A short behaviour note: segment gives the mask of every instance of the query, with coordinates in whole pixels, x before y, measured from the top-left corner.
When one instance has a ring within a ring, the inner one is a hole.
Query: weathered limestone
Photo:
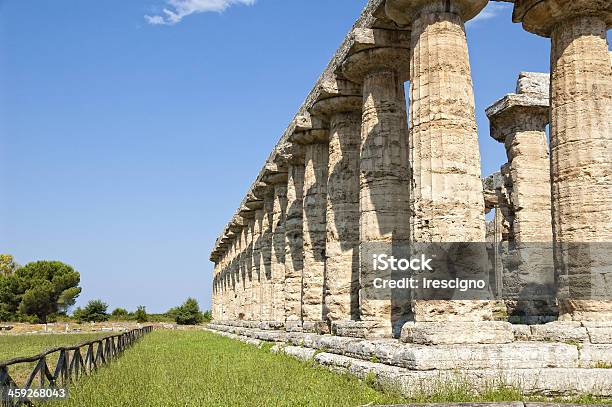
[[[274,197],[273,218],[272,233],[273,237],[272,252],[272,314],[271,321],[284,323],[285,319],[285,295],[284,291],[285,281],[285,219],[287,207],[287,196],[286,173],[283,173],[274,185]]]
[[[491,137],[505,145],[509,163],[513,187],[510,199],[514,212],[514,239],[519,242],[552,242],[551,208],[550,182],[550,159],[546,131],[546,127],[549,121],[549,110],[548,74],[522,73],[517,86],[517,93],[508,95],[487,109],[487,114],[491,122]],[[527,88],[523,82],[530,82],[535,88]],[[539,93],[539,89],[546,89],[544,93]]]
[[[520,0],[515,2],[513,21],[522,23],[526,30],[551,39],[551,157],[553,232],[556,245],[555,262],[561,285],[560,312],[562,318],[581,320],[612,319],[612,303],[609,299],[612,281],[604,275],[609,272],[609,253],[593,250],[592,242],[612,242],[612,152],[610,145],[612,138],[612,72],[606,32],[612,25],[612,3],[607,0]]]
[[[550,188],[550,161],[546,131],[546,127],[549,122],[549,74],[529,73],[521,73],[517,86],[517,93],[507,95],[486,110],[491,123],[491,136],[498,141],[504,143],[509,161],[504,172],[508,173],[509,179],[506,184],[509,190],[508,209],[513,215],[509,219],[512,239],[507,247],[516,254],[511,257],[511,272],[504,275],[504,296],[510,316],[522,319],[547,318],[555,314],[554,305],[554,288],[555,282],[552,249],[551,197]]]
[[[351,81],[362,84],[363,99],[361,132],[360,181],[360,315],[362,323],[371,325],[367,335],[376,336],[390,336],[394,330],[397,334],[409,311],[409,297],[387,293],[375,292],[373,281],[379,274],[371,272],[371,258],[369,253],[375,250],[381,253],[393,251],[406,246],[409,238],[409,187],[408,138],[405,94],[403,83],[407,78],[409,65],[409,53],[404,42],[398,33],[398,47],[383,47],[367,49],[349,56],[342,67],[342,74]]]
[[[325,320],[330,322],[345,321],[358,318],[359,312],[358,286],[359,282],[359,158],[362,102],[361,87],[345,80],[334,78],[324,83],[327,88],[327,97],[317,102],[310,111],[314,114],[324,117],[329,123],[329,154],[327,187],[326,236],[326,268],[324,289],[325,309]]]
[[[255,223],[253,233],[253,263],[252,271],[253,277],[253,295],[252,295],[254,307],[253,308],[253,320],[258,321],[262,320],[262,283],[265,277],[264,274],[264,269],[261,252],[262,238],[262,227],[264,216],[264,209],[257,209],[255,212]]]
[[[411,201],[412,212],[411,236],[415,242],[485,242],[485,228],[479,152],[470,66],[464,22],[473,17],[487,4],[487,0],[426,1],[422,0],[387,0],[386,5],[387,15],[400,24],[411,27],[412,34],[410,55],[411,113],[410,154],[411,152],[413,194]],[[416,321],[449,320],[491,320],[491,303],[487,301],[433,301],[420,300],[412,302]],[[483,263],[465,266],[465,273],[483,277]],[[483,258],[478,253],[465,253],[465,258]]]
[[[246,249],[244,254],[245,258],[245,269],[246,273],[245,282],[245,320],[251,321],[255,319],[253,314],[254,302],[254,297],[253,287],[254,283],[253,262],[253,236],[255,225],[255,212],[249,211],[249,217],[247,221],[245,229],[246,233]]]
[[[305,169],[303,152],[300,145],[291,145],[291,150],[288,154],[287,209],[285,227],[285,313],[286,320],[285,325],[287,329],[291,324],[301,326],[302,314],[302,282],[303,260],[303,194]]]
[[[260,250],[262,259],[263,269],[261,273],[261,302],[261,313],[261,321],[272,321],[273,296],[272,293],[273,289],[272,280],[272,254],[273,232],[274,191],[274,188],[267,185],[262,187],[262,196],[264,204],[263,208],[264,214],[262,221],[262,229]]]
[[[323,331],[327,330],[324,307],[324,286],[326,247],[326,219],[327,197],[328,163],[329,150],[328,143],[328,131],[325,124],[321,122],[318,118],[304,117],[300,124],[299,131],[294,134],[293,141],[304,146],[305,168],[303,191],[303,251],[304,259],[303,263],[302,296],[302,329],[310,331]]]

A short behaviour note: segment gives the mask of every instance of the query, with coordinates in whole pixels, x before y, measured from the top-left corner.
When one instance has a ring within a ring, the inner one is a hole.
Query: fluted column
[[[326,269],[326,219],[327,197],[328,159],[327,124],[321,122],[320,118],[309,117],[308,130],[294,133],[293,141],[304,146],[304,155],[303,216],[303,252],[302,295],[302,330],[310,332],[328,332],[328,325],[325,320],[324,301],[324,280]]]
[[[553,233],[556,244],[555,262],[560,283],[560,311],[562,319],[587,320],[612,319],[612,280],[606,277],[610,267],[609,245],[612,240],[612,138],[612,71],[606,31],[612,26],[612,3],[608,1],[579,0],[553,1],[521,0],[515,2],[514,21],[521,22],[526,30],[551,39],[551,160]]]
[[[274,201],[274,191],[273,187],[266,187],[263,193],[264,207],[263,206],[264,215],[262,221],[261,243],[260,247],[263,267],[261,275],[262,277],[261,283],[262,321],[268,322],[272,320],[273,299],[272,268],[273,221]]]
[[[243,254],[244,258],[245,278],[245,320],[250,321],[254,321],[253,312],[253,231],[255,223],[254,212],[249,212],[251,217],[246,219],[245,229],[245,250]]]
[[[510,226],[513,238],[509,248],[516,251],[506,271],[503,290],[510,315],[519,322],[545,321],[554,315],[554,293],[553,288],[555,284],[552,251],[552,232],[550,174],[550,159],[546,131],[550,116],[549,99],[549,74],[521,73],[517,88],[517,93],[509,94],[486,110],[491,124],[491,136],[505,145],[508,158],[509,177],[512,186],[508,204],[513,214]]]
[[[389,293],[375,292],[374,278],[384,277],[380,272],[373,272],[371,254],[385,253],[393,254],[397,249],[407,245],[409,237],[409,187],[408,134],[404,85],[409,65],[408,50],[404,48],[375,48],[354,54],[345,61],[342,72],[350,80],[363,85],[362,115],[360,157],[360,204],[360,320],[370,325],[367,336],[388,336],[399,329],[407,316],[409,309],[408,297],[401,292]]]
[[[411,26],[410,78],[411,86],[411,116],[410,147],[413,185],[411,234],[414,242],[485,242],[486,236],[479,150],[472,81],[464,22],[476,15],[487,4],[487,0],[390,0],[386,5],[387,13],[398,23]],[[416,321],[445,320],[491,320],[491,304],[487,301],[434,301],[420,300],[412,303]],[[483,279],[485,275],[486,255],[484,246],[472,245],[465,256],[479,260],[461,269],[466,273]],[[465,258],[461,263],[472,260]]]
[[[303,194],[305,170],[303,152],[299,146],[295,145],[288,160],[287,203],[287,212],[285,226],[285,312],[286,319],[285,324],[286,329],[301,328],[302,314],[302,283],[303,261]]]
[[[247,266],[246,262],[247,242],[247,231],[246,222],[243,221],[244,223],[240,229],[239,234],[239,273],[239,303],[238,320],[246,320],[246,315],[247,299],[246,295],[247,279]]]
[[[272,223],[272,273],[271,277],[272,297],[272,315],[271,319],[278,326],[284,325],[285,317],[285,234],[287,203],[287,184],[286,174],[274,184],[274,197]]]
[[[324,116],[329,120],[329,152],[327,194],[326,229],[326,269],[324,285],[325,295],[325,320],[332,324],[359,319],[359,217],[359,164],[362,102],[361,87],[345,80],[333,79],[330,88],[337,90],[333,96],[320,100],[312,107],[311,112]]]
[[[264,215],[263,209],[257,209],[255,212],[253,235],[253,248],[252,253],[253,257],[252,266],[253,281],[252,288],[253,296],[253,321],[261,321],[262,315],[262,282],[265,277],[263,263],[261,254],[262,234],[262,226]]]

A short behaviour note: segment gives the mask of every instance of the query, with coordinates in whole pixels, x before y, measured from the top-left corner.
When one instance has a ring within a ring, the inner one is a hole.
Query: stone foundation
[[[538,330],[525,326],[512,326],[513,335],[508,343],[442,344],[435,345],[409,344],[391,339],[364,339],[297,332],[271,331],[212,323],[208,327],[211,331],[258,346],[263,341],[276,343],[273,349],[303,360],[312,360],[337,372],[349,373],[361,378],[374,376],[377,382],[384,387],[399,389],[407,396],[432,392],[439,386],[464,382],[472,388],[482,390],[503,386],[512,386],[522,391],[524,395],[559,396],[574,396],[584,394],[596,396],[612,396],[612,338],[608,337],[607,343],[597,343],[606,336],[592,334],[604,330],[612,334],[612,324],[579,326],[572,325],[574,331],[567,335],[562,334],[565,323],[559,322]]]

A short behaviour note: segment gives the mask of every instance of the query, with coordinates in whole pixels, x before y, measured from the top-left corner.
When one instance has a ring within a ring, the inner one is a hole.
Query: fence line
[[[126,349],[130,347],[139,339],[154,329],[151,325],[123,333],[81,343],[73,346],[52,348],[32,357],[16,358],[0,363],[0,407],[32,406],[33,402],[25,396],[17,399],[7,397],[9,390],[14,389],[55,388],[64,387],[70,382],[74,382],[84,375],[89,375],[100,367],[121,355]],[[23,386],[18,385],[10,374],[10,367],[21,364],[36,362],[36,365]],[[59,353],[56,365],[52,373],[47,362],[49,355]],[[84,356],[82,351],[85,347]]]

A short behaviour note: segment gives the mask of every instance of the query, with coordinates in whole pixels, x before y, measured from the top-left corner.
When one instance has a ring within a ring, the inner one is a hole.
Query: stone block
[[[433,345],[444,344],[462,344],[509,343],[514,341],[514,332],[510,323],[502,321],[458,322],[408,322],[402,327],[401,340],[409,343]]]
[[[612,368],[612,345],[590,344],[581,345],[579,360],[580,367],[587,368],[592,367],[590,368],[599,367]]]
[[[300,347],[292,346],[288,346],[283,349],[283,352],[286,354],[292,356],[300,360],[305,361],[312,360],[316,354],[316,350],[314,349]]]
[[[542,325],[535,325],[531,327],[532,333],[532,340],[536,341],[557,342],[589,342],[589,337],[586,328],[582,326],[580,322],[566,321],[557,321]]]
[[[391,323],[384,321],[376,321],[342,321],[332,324],[332,332],[334,335],[357,338],[384,338],[389,337],[392,330]]]

